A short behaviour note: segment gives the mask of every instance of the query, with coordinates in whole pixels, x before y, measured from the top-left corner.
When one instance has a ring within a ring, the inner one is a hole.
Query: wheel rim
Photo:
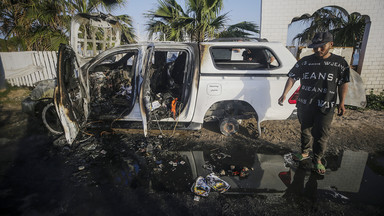
[[[51,103],[46,106],[45,106],[43,110],[42,115],[43,122],[47,129],[54,134],[55,134],[59,135],[63,133],[63,129],[61,125],[61,123],[57,115],[57,113],[55,107],[53,103]]]
[[[231,123],[226,123],[224,127],[224,130],[228,133],[230,134],[235,132],[235,126]]]

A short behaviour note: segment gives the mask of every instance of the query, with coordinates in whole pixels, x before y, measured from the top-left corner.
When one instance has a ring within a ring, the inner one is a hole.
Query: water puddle
[[[304,196],[313,200],[320,199],[327,199],[337,202],[361,202],[369,204],[382,204],[384,199],[384,188],[382,184],[384,180],[383,172],[384,168],[384,157],[371,155],[365,152],[346,151],[339,155],[326,159],[327,169],[326,174],[322,176],[313,171],[313,166],[311,160],[307,160],[293,166],[287,166],[283,155],[263,154],[242,150],[238,151],[225,152],[182,151],[170,154],[166,157],[157,159],[157,163],[153,164],[150,185],[152,190],[157,190],[175,192],[184,192],[190,190],[193,183],[199,176],[205,177],[214,171],[220,179],[230,184],[230,189],[224,194],[281,193],[283,197]]]

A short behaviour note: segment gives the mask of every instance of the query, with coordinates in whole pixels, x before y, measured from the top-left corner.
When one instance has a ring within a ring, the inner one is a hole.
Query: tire
[[[45,126],[52,134],[56,135],[60,135],[64,133],[62,126],[57,114],[55,106],[53,103],[49,103],[43,108],[42,115],[42,119]]]
[[[220,121],[220,130],[223,135],[228,136],[229,136],[236,133],[239,129],[239,124],[236,119],[232,118],[225,118]]]

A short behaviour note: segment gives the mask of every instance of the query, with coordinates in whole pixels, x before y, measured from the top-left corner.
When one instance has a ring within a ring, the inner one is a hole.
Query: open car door
[[[75,53],[70,46],[62,44],[59,49],[57,63],[57,87],[55,88],[54,101],[58,116],[62,124],[67,142],[71,145],[79,132],[81,125],[86,121],[88,114],[88,98],[85,89],[85,80],[79,66]]]
[[[148,128],[148,120],[147,116],[151,109],[150,94],[150,84],[149,79],[151,71],[150,70],[152,64],[152,60],[154,52],[154,46],[155,45],[152,44],[148,45],[145,51],[142,73],[143,80],[140,89],[139,99],[140,105],[140,112],[141,112],[143,128],[144,136],[147,136]]]

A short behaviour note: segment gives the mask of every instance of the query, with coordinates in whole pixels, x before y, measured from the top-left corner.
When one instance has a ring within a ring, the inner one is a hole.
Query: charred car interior
[[[99,63],[89,69],[90,93],[90,97],[91,101],[90,106],[90,114],[89,118],[93,119],[97,118],[101,119],[106,118],[117,118],[126,112],[129,113],[134,106],[135,100],[134,91],[136,87],[136,83],[137,75],[135,74],[134,67],[136,63],[137,55],[137,51],[115,53],[105,58]]]
[[[147,98],[149,99],[147,106],[146,104],[147,111],[151,120],[157,120],[171,118],[176,119],[182,111],[188,99],[188,94],[190,91],[188,90],[189,84],[188,84],[191,80],[190,74],[191,68],[186,66],[190,58],[187,50],[167,50],[161,49],[159,50],[155,50],[147,75],[149,84],[145,85],[150,89],[145,89]]]
[[[131,51],[129,52],[116,53],[106,57],[98,63],[89,69],[90,93],[90,119],[108,119],[117,118],[130,112],[135,104],[136,97],[134,93],[137,88],[138,76],[135,72],[135,67],[137,56],[137,51]],[[155,50],[154,54],[149,65],[148,73],[146,76],[146,84],[145,94],[148,98],[147,103],[147,110],[150,119],[157,120],[169,118],[176,119],[182,110],[185,103],[188,99],[187,89],[188,85],[183,84],[189,80],[187,75],[188,73],[187,63],[188,53],[184,50]]]

